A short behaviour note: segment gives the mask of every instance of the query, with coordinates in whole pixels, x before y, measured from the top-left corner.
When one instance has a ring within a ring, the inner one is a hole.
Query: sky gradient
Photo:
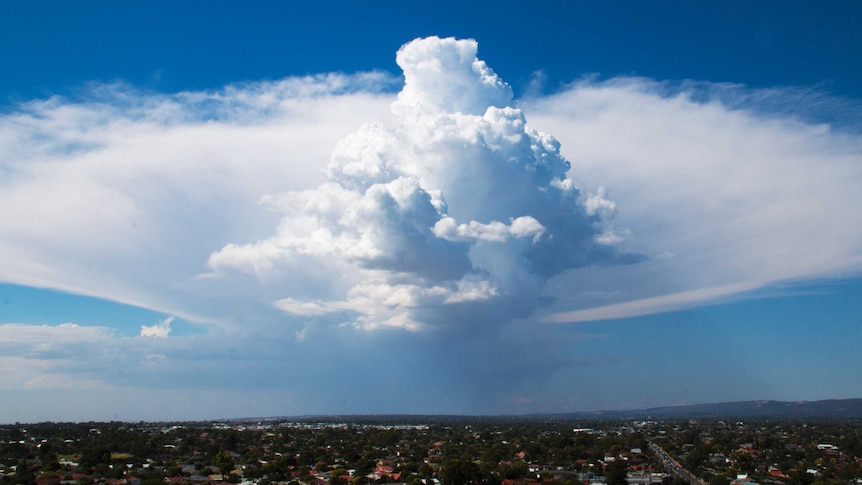
[[[810,4],[549,2],[536,7],[513,2],[444,3],[430,7],[389,3],[326,2],[312,5],[202,3],[58,4],[47,10],[19,2],[0,5],[0,65],[9,66],[0,83],[0,421],[164,420],[344,413],[488,414],[583,411],[754,399],[806,400],[861,397],[862,213],[856,208],[862,172],[860,5],[840,2],[825,12]]]

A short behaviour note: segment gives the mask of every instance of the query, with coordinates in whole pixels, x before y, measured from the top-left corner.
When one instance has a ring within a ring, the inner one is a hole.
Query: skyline
[[[766,399],[791,401],[859,397],[862,299],[862,217],[855,208],[862,168],[859,73],[852,60],[862,44],[851,23],[853,4],[826,13],[793,3],[768,21],[732,2],[714,7],[577,4],[556,10],[479,2],[452,19],[449,9],[377,5],[358,10],[347,1],[291,10],[264,2],[268,14],[190,3],[165,19],[150,5],[62,7],[37,17],[28,5],[4,5],[0,61],[22,67],[3,79],[0,121],[0,331],[0,422],[59,420],[172,420],[312,414],[520,414],[644,408],[678,404]],[[328,23],[311,22],[329,9],[340,11]]]

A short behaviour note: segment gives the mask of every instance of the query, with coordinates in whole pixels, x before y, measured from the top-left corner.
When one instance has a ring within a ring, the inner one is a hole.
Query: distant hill
[[[862,419],[862,398],[850,399],[810,401],[775,401],[769,400],[714,403],[660,407],[630,411],[605,411],[561,414],[555,416],[573,419],[617,419],[626,417],[637,418],[703,419],[708,418],[767,418],[780,419],[803,418],[840,419]]]
[[[315,415],[233,419],[230,421],[248,421],[281,420],[304,422],[332,422],[420,424],[486,421],[490,422],[532,420],[576,420],[581,421],[623,419],[825,419],[862,419],[862,398],[851,399],[789,402],[768,400],[713,403],[659,407],[637,410],[619,410],[546,414],[478,416],[460,415],[409,415],[405,414],[373,415]]]

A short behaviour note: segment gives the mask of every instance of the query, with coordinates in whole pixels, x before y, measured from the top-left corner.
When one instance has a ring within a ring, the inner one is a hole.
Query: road
[[[708,485],[705,481],[697,477],[683,467],[659,446],[650,440],[649,445],[663,463],[669,474],[674,474],[689,482],[690,485]]]

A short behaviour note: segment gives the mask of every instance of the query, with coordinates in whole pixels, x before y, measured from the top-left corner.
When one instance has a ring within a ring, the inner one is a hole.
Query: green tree
[[[616,459],[606,466],[605,473],[606,485],[627,485],[627,476],[628,468],[626,462],[620,459]]]
[[[218,467],[222,475],[224,480],[226,480],[235,467],[235,463],[231,454],[225,451],[219,451],[215,456],[213,464]]]
[[[358,460],[355,465],[355,476],[363,479],[367,475],[373,470],[376,464],[372,459],[367,456],[364,456]]]

